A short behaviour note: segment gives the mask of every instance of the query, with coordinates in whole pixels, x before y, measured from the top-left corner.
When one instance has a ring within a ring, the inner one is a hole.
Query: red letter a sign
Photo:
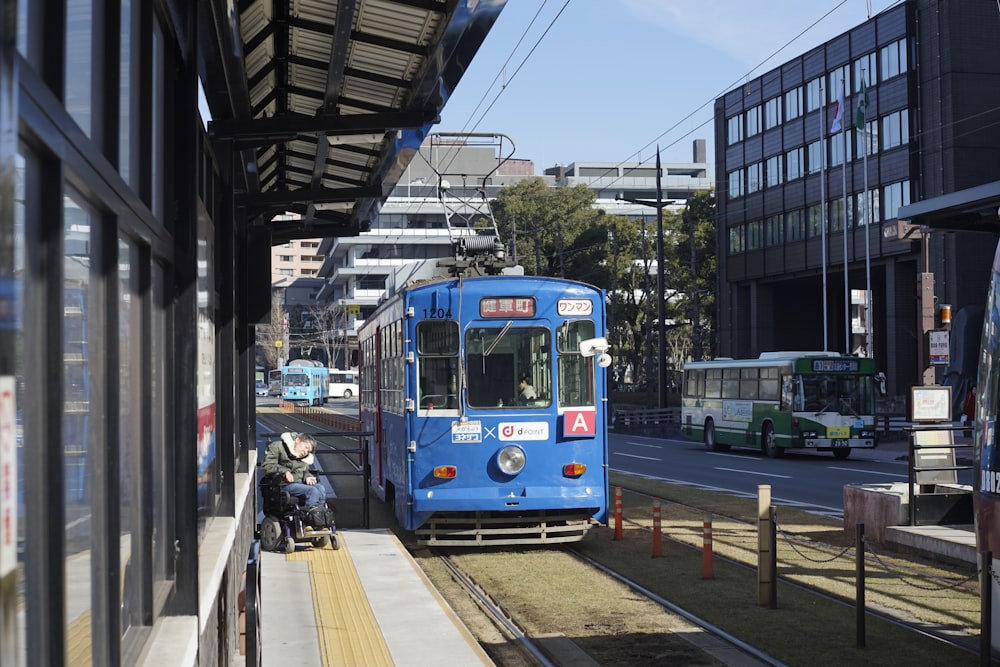
[[[569,436],[575,436],[596,435],[596,412],[593,410],[566,410],[564,413],[564,435]]]

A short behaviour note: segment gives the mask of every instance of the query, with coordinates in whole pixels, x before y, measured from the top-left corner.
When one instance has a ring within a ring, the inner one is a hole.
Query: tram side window
[[[595,326],[591,320],[578,320],[566,322],[557,328],[558,376],[559,404],[563,406],[591,406],[595,405],[594,388],[594,357],[582,357],[579,346],[581,341],[594,338]]]
[[[418,361],[418,380],[419,406],[424,409],[457,409],[457,391],[459,331],[457,322],[441,320],[419,322],[416,330]]]

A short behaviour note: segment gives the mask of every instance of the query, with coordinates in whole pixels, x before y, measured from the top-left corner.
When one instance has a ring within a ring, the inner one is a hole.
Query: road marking
[[[616,455],[619,456],[655,461],[660,461],[663,459],[652,457],[648,457],[629,454],[622,453],[620,452],[616,452]]]
[[[856,468],[850,468],[831,466],[827,466],[828,469],[864,473],[868,474],[889,476],[901,478],[905,478],[907,476],[901,474],[877,471],[874,471]]]
[[[657,449],[661,449],[662,447],[658,445],[655,445],[630,441],[625,444],[641,447],[653,448]]]
[[[786,479],[791,479],[791,476],[758,472],[757,471],[747,470],[734,469],[721,467],[715,467],[716,470],[727,471],[739,473],[750,474],[762,476],[779,478]]]
[[[675,484],[687,487],[722,493],[731,496],[754,499],[758,497],[758,492],[743,492],[731,488],[695,483],[684,480],[662,477],[628,471],[611,467],[610,471],[631,475],[642,478]],[[772,501],[787,506],[796,507],[809,512],[838,519],[843,519],[843,512],[839,508],[813,504],[783,498],[772,494]]]
[[[747,454],[731,454],[727,453],[713,452],[709,451],[708,454],[713,456],[726,457],[736,458],[742,460],[749,460]]]

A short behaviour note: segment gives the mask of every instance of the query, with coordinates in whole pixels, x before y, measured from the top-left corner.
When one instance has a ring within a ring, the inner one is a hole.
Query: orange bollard
[[[711,513],[704,514],[703,529],[703,579],[714,579],[712,548],[712,517]]]
[[[622,487],[615,487],[615,500],[614,519],[615,521],[614,540],[619,540],[623,539],[622,528]]]
[[[652,557],[657,558],[662,556],[661,514],[660,503],[660,499],[654,497],[653,506],[653,548]]]

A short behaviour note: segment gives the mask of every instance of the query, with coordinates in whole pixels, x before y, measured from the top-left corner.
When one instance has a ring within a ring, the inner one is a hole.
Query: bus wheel
[[[847,459],[850,455],[852,449],[844,447],[846,448],[837,448],[832,450],[832,453],[835,459],[842,460]]]
[[[782,451],[776,444],[774,433],[773,426],[769,421],[762,426],[761,439],[762,448],[765,455],[769,458],[776,458],[782,455]]]
[[[352,393],[350,389],[345,389],[343,393],[342,398],[346,399],[350,399],[352,397]]]
[[[711,418],[705,421],[704,430],[704,443],[706,448],[710,451],[720,451],[720,447],[716,441],[716,436],[714,422]]]

